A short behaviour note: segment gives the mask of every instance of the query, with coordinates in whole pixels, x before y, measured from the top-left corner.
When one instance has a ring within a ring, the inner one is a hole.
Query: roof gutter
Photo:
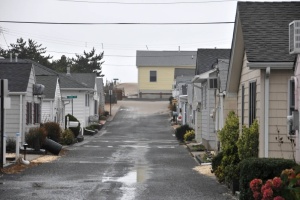
[[[26,92],[10,92],[7,94],[12,95],[26,95],[28,93]]]
[[[267,69],[269,67],[273,69],[293,69],[294,65],[294,62],[249,62],[247,65],[251,70],[256,69]]]
[[[97,91],[95,89],[89,88],[61,88],[61,90],[69,90],[74,91],[76,90],[79,91],[77,90],[82,91]]]

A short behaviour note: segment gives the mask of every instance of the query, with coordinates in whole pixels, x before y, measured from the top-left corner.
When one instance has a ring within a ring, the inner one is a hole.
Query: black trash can
[[[58,155],[62,148],[62,145],[48,138],[46,138],[44,144],[43,143],[43,148],[48,151],[55,155]]]

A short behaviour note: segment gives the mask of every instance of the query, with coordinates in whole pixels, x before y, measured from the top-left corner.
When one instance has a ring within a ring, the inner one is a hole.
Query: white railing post
[[[15,160],[17,161],[19,159],[20,155],[20,140],[21,134],[20,133],[16,133],[16,156]]]

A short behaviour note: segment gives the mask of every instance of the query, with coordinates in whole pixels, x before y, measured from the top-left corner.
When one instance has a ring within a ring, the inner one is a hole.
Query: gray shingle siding
[[[237,7],[237,12],[240,20],[243,33],[244,42],[247,58],[249,62],[295,62],[295,55],[289,55],[289,23],[295,20],[300,20],[300,1],[297,2],[238,2]]]

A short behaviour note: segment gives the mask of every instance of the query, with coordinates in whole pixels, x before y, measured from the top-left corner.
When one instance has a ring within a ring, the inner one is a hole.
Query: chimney
[[[65,75],[70,76],[71,76],[70,71],[70,67],[68,65],[67,70],[67,74]]]
[[[18,62],[18,53],[15,53],[15,62]]]
[[[10,53],[10,62],[12,62],[12,53]]]

